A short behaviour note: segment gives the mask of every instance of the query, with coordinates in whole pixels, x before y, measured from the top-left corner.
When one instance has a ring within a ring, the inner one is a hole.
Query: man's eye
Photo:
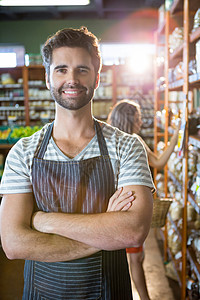
[[[65,69],[58,69],[58,71],[57,69],[58,73],[66,73],[68,71]]]
[[[87,69],[81,68],[79,70],[80,73],[87,73],[89,71]]]

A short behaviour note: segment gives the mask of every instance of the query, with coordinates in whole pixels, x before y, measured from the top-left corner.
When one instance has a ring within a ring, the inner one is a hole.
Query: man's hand
[[[120,211],[127,211],[132,205],[132,203],[135,199],[135,193],[134,191],[130,191],[122,194],[123,188],[120,188],[115,192],[109,200],[107,211],[107,212]]]

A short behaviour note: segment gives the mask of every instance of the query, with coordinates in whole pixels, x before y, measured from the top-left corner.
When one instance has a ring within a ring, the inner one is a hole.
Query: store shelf
[[[168,169],[168,175],[169,177],[180,190],[182,189],[182,183],[178,181],[179,180],[175,177],[173,173],[171,173]]]
[[[24,97],[11,97],[13,98],[9,97],[0,97],[0,101],[3,102],[8,102],[6,101],[10,102],[14,101],[12,102],[20,101],[24,101]]]
[[[200,215],[200,206],[196,201],[194,195],[190,193],[188,193],[188,200],[190,203],[194,208],[196,212]]]
[[[178,235],[180,240],[182,241],[182,238],[181,233],[178,228],[176,223],[172,220],[170,213],[168,213],[168,219],[175,229],[175,230]]]
[[[198,28],[194,31],[191,33],[190,34],[190,42],[193,43],[197,41],[200,37],[200,27]]]
[[[191,266],[191,267],[194,271],[197,277],[199,282],[200,282],[200,265],[197,261],[193,248],[189,246],[187,249],[187,256],[190,262]]]
[[[0,89],[20,89],[21,88],[22,90],[23,86],[22,84],[0,84]]]
[[[195,73],[197,74],[193,74],[189,76],[188,80],[189,84],[194,86],[194,88],[196,84],[198,87],[200,84],[200,73]],[[184,79],[180,79],[174,82],[169,84],[169,89],[172,90],[182,89],[184,84]]]
[[[200,150],[200,137],[198,136],[189,136],[189,143],[193,145],[194,146],[198,147]]]
[[[178,58],[182,58],[183,54],[183,44],[181,45],[175,49],[174,49],[173,53],[170,53],[169,56],[170,62]],[[200,37],[200,27],[198,28],[194,31],[190,33],[190,43],[195,43]]]
[[[9,106],[1,106],[0,109],[0,111],[24,111],[25,109],[25,107],[24,106],[20,106],[16,107],[11,106],[7,107]]]
[[[106,98],[108,97],[104,98],[95,98],[94,97],[93,102],[103,102],[101,101],[108,102],[112,102],[112,98]]]
[[[161,32],[165,34],[165,61],[163,75],[156,71],[155,82],[155,112],[159,104],[161,98],[164,98],[164,108],[166,112],[165,120],[164,140],[166,144],[169,136],[168,126],[170,126],[169,113],[169,107],[172,105],[173,110],[177,109],[178,113],[185,118],[186,124],[188,124],[190,113],[193,107],[193,89],[200,89],[200,73],[189,75],[189,62],[195,59],[195,44],[200,38],[200,27],[190,33],[192,23],[194,22],[193,18],[195,13],[199,7],[199,1],[195,0],[174,0],[170,10],[165,12],[165,18],[164,27]],[[197,214],[200,214],[200,207],[196,201],[194,196],[188,190],[188,182],[191,181],[191,169],[188,162],[189,157],[189,145],[191,144],[200,149],[200,137],[196,136],[189,136],[188,126],[187,125],[184,134],[184,140],[181,158],[177,156],[177,161],[173,162],[178,165],[177,175],[182,181],[177,180],[174,174],[165,168],[164,173],[164,190],[167,197],[168,190],[168,181],[172,180],[177,191],[177,197],[181,199],[179,201],[182,206],[183,212],[181,222],[182,229],[179,231],[175,223],[168,213],[168,221],[178,234],[179,238],[182,242],[181,273],[178,272],[179,281],[181,289],[181,300],[187,299],[187,289],[186,282],[187,272],[195,272],[198,278],[200,287],[199,265],[191,249],[187,247],[187,239],[189,224],[187,217],[187,212],[189,202],[195,210]],[[171,54],[170,49],[169,38],[171,33],[175,28],[175,26],[183,27],[183,39],[182,44],[177,47]],[[173,255],[167,245],[168,233],[166,228],[163,242],[164,246],[164,257],[166,262],[167,255],[173,259]],[[182,95],[185,95],[183,101],[171,101],[169,96],[172,91],[182,92],[180,100],[182,100]],[[159,140],[160,133],[157,126],[157,122],[155,118],[155,137],[154,142],[156,147]],[[177,81],[170,82],[169,70],[171,75],[179,76]],[[176,66],[181,66],[182,73],[173,72]],[[188,270],[186,255],[191,263],[191,270]],[[155,46],[159,47],[159,40],[157,37]],[[174,267],[178,271],[175,260]],[[164,85],[161,76],[165,78]],[[180,21],[178,25],[175,25],[177,20]],[[160,27],[157,34],[160,35]]]
[[[0,149],[3,150],[8,150],[12,148],[13,144],[0,144]]]
[[[181,280],[181,274],[177,269],[177,267],[176,262],[172,253],[170,249],[170,248],[167,249],[168,255],[169,257],[172,262],[174,269],[175,272],[178,280],[178,282],[181,288],[181,283],[182,285]]]
[[[181,45],[174,50],[173,53],[170,53],[170,61],[176,59],[178,56],[178,58],[182,57],[183,53],[183,44]]]
[[[174,0],[172,5],[170,9],[171,16],[172,15],[173,15],[179,12],[182,12],[183,10],[183,1],[181,0]]]

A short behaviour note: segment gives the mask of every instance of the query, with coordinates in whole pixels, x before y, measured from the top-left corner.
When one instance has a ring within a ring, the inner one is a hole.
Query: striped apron
[[[100,213],[106,211],[109,199],[115,190],[114,181],[114,175],[105,140],[98,122],[94,119],[96,133],[101,155],[98,157],[80,161],[57,162],[43,159],[52,131],[53,123],[49,126],[42,142],[34,157],[33,162],[32,174],[33,182],[33,190],[37,206],[41,210],[47,212],[88,213]],[[101,251],[88,257],[65,262],[41,262],[28,260],[25,262],[24,275],[24,285],[23,300],[57,300],[61,299],[72,300],[94,299],[111,300],[132,300],[130,279],[128,269],[125,250],[118,250],[116,251]]]

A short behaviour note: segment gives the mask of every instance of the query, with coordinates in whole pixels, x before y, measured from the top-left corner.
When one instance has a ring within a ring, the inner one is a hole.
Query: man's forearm
[[[89,245],[96,248],[106,250],[114,250],[137,246],[140,246],[144,241],[149,231],[150,227],[153,204],[153,200],[151,192],[149,188],[140,186],[129,186],[126,190],[135,190],[136,198],[128,211],[112,211],[103,213],[91,214],[83,214],[61,213],[51,212],[53,213],[37,212],[33,218],[33,225],[38,231],[57,234]]]
[[[133,231],[128,220],[132,216],[127,212],[113,212],[97,214],[76,214],[54,213],[47,213],[39,212],[36,216],[36,224],[39,220],[40,226],[36,225],[36,229],[40,231],[57,234],[63,236],[88,244],[93,247],[95,247],[106,250],[113,250],[120,249],[128,247],[127,242],[133,247]]]
[[[11,240],[11,236],[7,236],[3,241],[2,245],[4,250],[6,254],[9,259],[24,259],[48,262],[64,261],[68,261],[84,257],[89,256],[99,251],[100,250],[80,242],[76,241],[60,236],[53,234],[48,234],[39,232],[30,228],[26,228],[21,231],[19,235],[19,232],[12,236],[12,242]]]

